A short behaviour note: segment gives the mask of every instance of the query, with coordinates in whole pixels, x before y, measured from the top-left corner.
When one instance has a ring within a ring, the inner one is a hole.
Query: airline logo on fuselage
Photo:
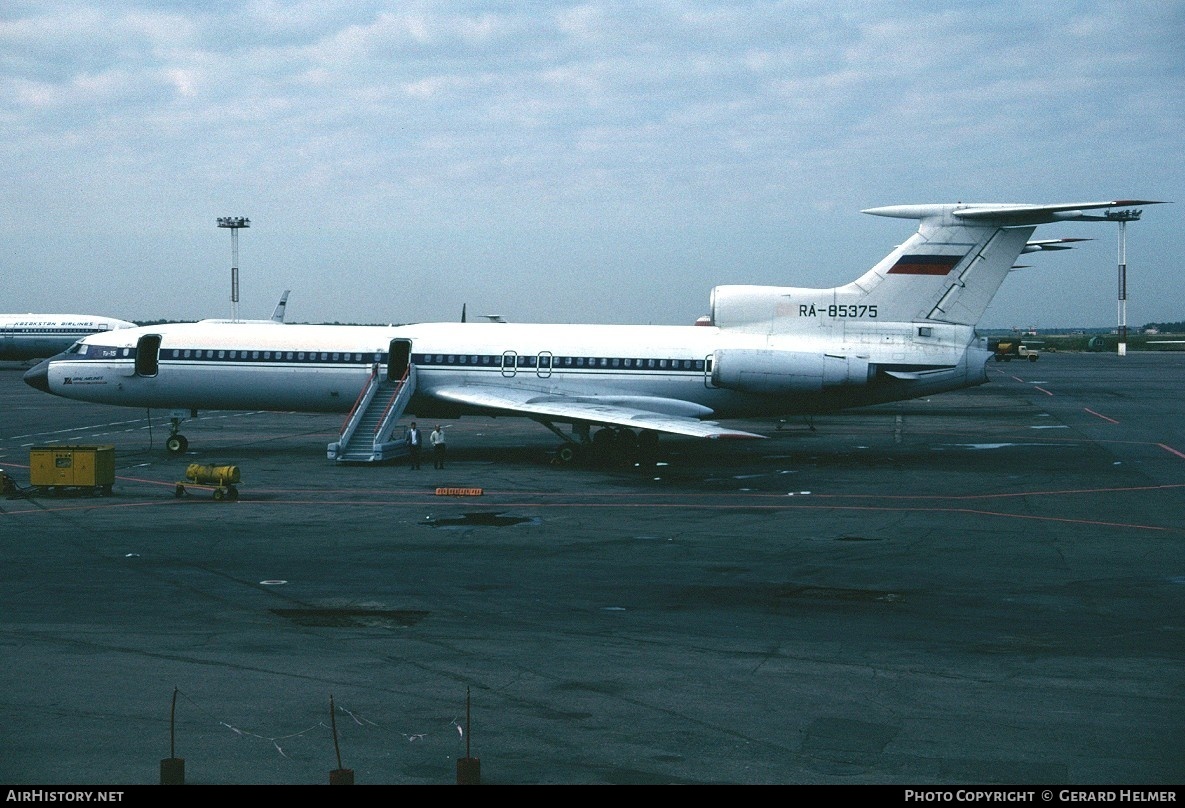
[[[36,328],[45,327],[68,328],[84,330],[99,330],[106,327],[90,321],[60,321],[39,320],[35,321],[17,321],[12,323],[9,327],[27,328],[35,327]]]
[[[888,272],[888,274],[902,274],[940,276],[948,274],[952,268],[962,260],[963,255],[903,255]]]

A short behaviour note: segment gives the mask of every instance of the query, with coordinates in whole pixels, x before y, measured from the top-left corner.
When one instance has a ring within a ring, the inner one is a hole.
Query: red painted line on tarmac
[[[502,508],[671,508],[720,511],[761,509],[770,511],[809,510],[945,513],[1064,523],[1161,532],[1181,532],[1182,528],[1096,520],[1026,514],[1015,514],[967,508],[869,506],[865,505],[803,504],[701,504],[640,502],[636,503],[605,502],[599,503],[574,503],[514,502],[497,504]],[[63,511],[90,510],[168,505],[178,506],[186,500],[160,501],[112,504],[82,503],[64,507],[34,508],[26,510],[9,510],[0,516],[59,513]],[[304,506],[323,507],[327,501],[289,500],[250,501],[241,499],[231,502],[218,502],[212,499],[204,501],[208,508],[241,508],[253,506]],[[390,506],[386,501],[335,501],[331,504],[376,507]],[[420,502],[404,502],[408,504],[440,507],[440,501],[434,497]]]
[[[1034,389],[1038,390],[1044,393],[1049,396],[1053,396],[1053,393],[1039,386],[1034,385]]]
[[[907,495],[855,494],[831,494],[813,493],[805,496],[822,499],[883,499],[906,500],[957,500],[961,501],[1041,496],[1086,495],[1094,495],[1108,493],[1127,493],[1185,488],[1185,484],[1177,484],[1082,489],[1040,490],[1014,491],[979,494],[929,494]],[[782,494],[761,494],[749,496],[766,497],[774,496],[779,497],[786,496]]]
[[[1103,415],[1088,408],[1083,408],[1086,412],[1095,416],[1099,418],[1107,421],[1113,424],[1120,424],[1118,421]]]
[[[793,496],[814,500],[951,501],[968,501],[1033,497],[1072,496],[1167,491],[1185,488],[1185,483],[1138,486],[1119,486],[1076,489],[1034,489],[963,494],[953,493],[915,494],[796,493],[792,492],[721,492],[717,497],[732,500],[725,504],[705,503],[703,494],[648,492],[631,493],[577,492],[555,492],[508,489],[483,489],[485,502],[499,507],[535,505],[579,507],[584,504],[630,507],[749,507],[741,503],[773,499],[781,501]],[[266,504],[293,502],[279,497],[305,496],[304,504],[346,504],[373,505],[441,503],[434,490],[411,489],[257,488],[240,488],[240,503]],[[113,496],[75,496],[33,495],[28,498],[44,505],[36,510],[46,510],[45,504],[54,503],[51,509],[107,508],[167,504],[206,499],[202,496],[128,502],[126,498],[138,495],[124,491]],[[174,489],[177,481],[157,481],[142,479],[137,482]],[[346,492],[358,496],[381,496],[380,500],[339,498]],[[612,496],[612,503],[584,503],[586,499]],[[1158,447],[1185,459],[1185,454],[1158,442]],[[500,498],[532,497],[530,502],[501,500]],[[182,481],[183,486],[205,490],[213,489]],[[10,507],[6,513],[26,513],[28,510],[14,510]],[[557,503],[553,499],[561,497],[567,501]]]
[[[1185,459],[1185,454],[1170,447],[1164,444],[1158,443],[1157,446],[1172,454]]]

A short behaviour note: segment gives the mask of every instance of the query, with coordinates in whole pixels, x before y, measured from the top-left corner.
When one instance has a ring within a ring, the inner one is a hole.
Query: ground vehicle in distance
[[[993,351],[995,362],[1010,361],[1014,358],[1027,359],[1031,362],[1037,361],[1039,357],[1038,350],[1016,340],[994,340],[989,344]]]

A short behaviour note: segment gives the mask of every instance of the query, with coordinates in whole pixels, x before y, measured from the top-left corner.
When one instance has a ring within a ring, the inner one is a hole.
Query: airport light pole
[[[231,229],[232,254],[231,283],[232,320],[238,321],[237,307],[239,299],[238,264],[238,229],[250,227],[250,219],[243,217],[219,217],[217,221],[218,227]]]
[[[1119,356],[1125,356],[1127,344],[1126,297],[1126,225],[1128,221],[1136,221],[1141,217],[1142,210],[1128,209],[1118,211],[1108,211],[1104,214],[1105,218],[1119,223],[1118,240],[1118,340],[1117,351]]]

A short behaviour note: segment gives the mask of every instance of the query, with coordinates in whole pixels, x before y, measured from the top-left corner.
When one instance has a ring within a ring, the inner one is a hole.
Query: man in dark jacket
[[[420,455],[422,443],[421,436],[416,423],[412,421],[405,437],[405,441],[409,451],[410,463],[412,469],[420,469]]]

